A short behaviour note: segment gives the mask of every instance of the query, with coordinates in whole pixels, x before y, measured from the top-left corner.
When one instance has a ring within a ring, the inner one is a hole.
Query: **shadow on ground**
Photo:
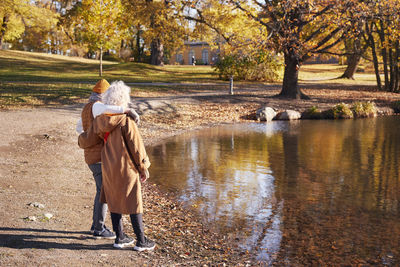
[[[0,227],[0,247],[5,247],[19,249],[29,248],[30,249],[49,249],[86,250],[97,250],[101,249],[106,250],[111,250],[114,248],[109,244],[84,244],[86,240],[93,239],[87,232],[79,231],[66,231],[45,229],[25,228],[16,228]],[[10,234],[4,232],[17,232],[22,234]],[[67,242],[65,241],[71,240],[71,242]],[[61,242],[57,242],[58,239]],[[47,241],[42,239],[47,239]]]

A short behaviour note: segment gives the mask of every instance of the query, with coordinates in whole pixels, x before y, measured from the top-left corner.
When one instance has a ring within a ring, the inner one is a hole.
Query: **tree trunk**
[[[164,65],[163,61],[164,55],[164,50],[163,45],[160,39],[156,36],[155,36],[151,43],[151,47],[150,64],[155,65],[162,66]],[[150,19],[150,28],[154,29],[155,30],[159,29],[161,25],[157,25],[156,20],[157,22],[156,17],[161,15],[156,12],[155,12],[151,14]],[[152,0],[145,0],[148,5],[154,1]]]
[[[394,61],[392,48],[390,45],[389,52],[389,84],[388,91],[394,92]]]
[[[309,99],[309,97],[302,93],[299,87],[298,82],[298,74],[300,66],[300,62],[298,57],[294,52],[290,52],[284,54],[285,61],[285,65],[283,82],[282,89],[279,95],[286,98],[297,99]]]
[[[103,68],[102,67],[103,50],[102,46],[101,48],[100,46],[100,61],[99,76],[102,77]]]
[[[385,79],[384,89],[385,91],[389,91],[389,82],[388,63],[388,57],[387,50],[385,46],[385,39],[384,26],[382,20],[380,22],[380,28],[381,26],[379,33],[380,38],[382,47],[381,52],[381,54],[383,62],[384,77]]]
[[[373,23],[370,28],[368,25],[368,23],[366,23],[366,31],[368,35],[368,41],[369,41],[372,53],[374,69],[375,71],[376,79],[379,92],[380,91],[382,91],[382,86],[379,71],[379,64],[377,55],[376,50],[375,41],[372,32]]]
[[[374,68],[376,77],[377,85],[379,90],[382,91],[382,85],[379,70],[379,64],[377,55],[374,41],[372,40],[371,44],[372,46],[372,52]]]
[[[136,45],[137,53],[136,51],[137,57],[137,61],[140,62],[142,61],[142,52],[140,40],[141,40],[141,29],[140,31],[141,26],[139,24],[137,27],[136,41]]]
[[[378,56],[376,54],[376,50],[374,41],[372,41],[373,44],[371,48],[372,48],[372,57],[374,62],[374,66],[375,72],[376,82],[378,86],[379,91],[382,91],[382,87],[381,76],[379,74],[379,65]]]
[[[2,49],[4,38],[6,31],[9,18],[9,16],[8,15],[4,15],[3,18],[3,20],[0,33],[0,49]]]
[[[164,66],[163,60],[164,54],[163,45],[159,39],[154,39],[151,44],[151,62],[149,62],[153,65]]]
[[[346,47],[348,48],[346,52],[351,52],[351,54],[347,56],[347,67],[345,71],[341,77],[340,78],[354,79],[354,75],[356,71],[361,58],[361,46],[360,41],[361,40],[355,39],[353,44],[351,45],[353,46],[350,50],[350,47]]]
[[[354,81],[354,75],[356,71],[361,58],[361,55],[357,54],[354,54],[347,57],[347,67],[341,78],[353,79]]]
[[[399,80],[400,76],[399,69],[399,62],[400,52],[399,41],[397,40],[395,44],[396,53],[394,65],[395,65],[394,68],[395,81],[394,82],[394,92],[398,92],[399,90]]]
[[[389,83],[389,78],[387,58],[387,52],[386,48],[382,48],[381,50],[381,54],[383,62],[384,80],[385,78],[384,90],[387,91],[388,91]]]

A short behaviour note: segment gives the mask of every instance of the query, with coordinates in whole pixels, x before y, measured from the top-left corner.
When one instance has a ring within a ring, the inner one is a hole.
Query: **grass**
[[[375,103],[371,102],[354,102],[351,108],[351,109],[353,112],[355,118],[362,118],[375,117],[377,114],[377,109]]]
[[[99,78],[98,74],[99,62],[95,60],[39,53],[5,50],[0,50],[0,109],[11,108],[64,105],[85,102],[91,91],[92,86]],[[162,85],[156,84],[150,86],[137,84],[131,85],[133,91],[160,92],[175,90],[173,91],[213,90],[225,85],[227,81],[221,81],[210,66],[189,66],[169,65],[162,67],[139,63],[121,63],[104,61],[103,68],[103,77],[109,81],[120,80],[129,83],[166,83]],[[343,73],[345,66],[329,64],[302,65],[299,75],[299,82],[317,86],[339,85],[347,88],[368,85],[372,87],[375,85],[375,77],[371,71],[356,74],[356,80],[334,79]],[[236,86],[241,83],[245,88],[247,83],[235,82]],[[251,87],[257,86],[258,83],[251,83]],[[168,83],[180,83],[180,85],[172,84]],[[205,82],[211,85],[204,86]]]
[[[45,84],[41,83],[31,83],[27,82],[17,83],[4,83],[0,82],[0,109],[11,108],[29,107],[50,106],[56,106],[80,103],[89,96],[92,85],[88,84],[54,83]]]
[[[324,118],[331,119],[350,119],[354,117],[353,113],[349,106],[347,104],[343,103],[340,103],[329,109],[321,113]]]
[[[361,118],[376,117],[378,111],[376,106],[374,102],[369,101],[365,102],[356,101],[350,106],[344,103],[340,103],[327,110],[321,111],[315,106],[313,106],[302,113],[302,119],[342,119]]]
[[[330,64],[309,64],[301,66],[299,73],[299,81],[309,83],[318,83],[323,82],[327,84],[338,83],[349,86],[354,85],[361,85],[359,84],[368,85],[376,85],[376,78],[372,68],[368,67],[363,73],[355,73],[354,80],[348,79],[336,79],[343,74],[346,68],[346,65]]]
[[[94,60],[86,59],[40,53],[25,52],[21,51],[0,50],[0,81],[22,81],[59,82],[96,82],[99,78],[99,60]],[[218,82],[217,77],[210,66],[169,66],[161,67],[140,63],[119,63],[104,61],[103,66],[103,70],[104,78],[110,81],[117,80],[122,80],[126,82],[138,82],[142,83],[157,82],[171,83],[182,82],[194,83],[195,82]]]
[[[84,102],[90,94],[92,86],[99,78],[98,72],[99,60],[94,60],[41,53],[6,50],[0,50],[0,109],[11,108],[65,105]],[[120,80],[136,83],[152,83],[156,82],[169,83],[191,83],[220,82],[210,66],[169,66],[161,67],[140,63],[120,63],[104,61],[103,68],[104,78],[109,81]],[[131,90],[161,91],[170,90],[169,86],[154,86],[134,85]],[[174,90],[188,90],[183,86],[175,86]]]

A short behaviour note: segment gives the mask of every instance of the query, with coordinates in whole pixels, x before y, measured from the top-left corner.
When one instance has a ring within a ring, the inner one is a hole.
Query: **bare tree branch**
[[[185,15],[182,17],[188,20],[193,21],[204,24],[213,30],[219,35],[229,44],[231,44],[231,37],[226,36],[219,28],[213,25],[206,20],[202,14],[202,13],[200,10],[196,9],[197,12],[200,18],[196,18],[188,15]]]
[[[326,36],[319,42],[318,43],[312,50],[316,50],[322,46],[326,43],[332,38],[339,32],[343,29],[341,27],[337,27],[336,29],[331,32],[331,33]]]

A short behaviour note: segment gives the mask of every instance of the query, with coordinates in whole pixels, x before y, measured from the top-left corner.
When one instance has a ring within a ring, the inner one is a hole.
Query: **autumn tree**
[[[155,33],[151,41],[151,54],[150,63],[153,65],[163,65],[164,51],[164,45],[162,41],[162,34],[156,30],[162,26],[163,22],[163,11],[165,11],[163,4],[167,4],[169,1],[161,2],[155,2],[152,0],[146,0],[146,4],[148,8],[150,16],[150,28]]]
[[[205,1],[197,0],[195,1],[184,1],[184,5],[181,11],[181,16],[187,20],[195,23],[192,27],[191,37],[200,39],[206,41],[211,44],[216,44],[220,47],[226,45],[226,50],[243,50],[248,49],[253,45],[253,41],[261,36],[264,32],[262,29],[258,28],[258,23],[256,23],[245,14],[231,5],[228,5],[226,1]]]
[[[354,39],[345,40],[344,42],[345,52],[344,54],[346,58],[346,68],[344,72],[339,78],[354,79],[354,75],[356,71],[362,57],[362,56],[366,49],[362,49],[361,39],[359,38],[352,38]]]
[[[137,34],[140,34],[140,37],[150,49],[150,63],[154,65],[164,65],[165,50],[172,51],[182,44],[187,34],[187,23],[178,16],[177,17],[178,11],[181,5],[179,1],[173,1],[165,0],[161,1],[145,0],[123,0],[128,13],[127,20],[130,25],[136,25]],[[136,44],[140,47],[139,43]]]
[[[74,49],[68,35],[66,35],[63,29],[63,17],[72,6],[76,4],[77,0],[52,0],[50,1],[46,0],[42,0],[45,4],[47,8],[58,14],[59,19],[57,25],[57,27],[53,27],[49,32],[43,34],[47,40],[47,46],[49,47],[46,49],[52,53],[59,53],[63,54],[68,52],[70,54],[74,54]]]
[[[356,0],[354,1],[349,1],[345,10],[343,10],[345,16],[348,20],[349,28],[346,37],[343,41],[344,53],[340,54],[346,56],[346,68],[344,72],[340,78],[354,79],[354,75],[356,71],[361,59],[365,54],[368,44],[362,37],[364,33],[366,20],[365,16],[366,16],[368,12],[366,8],[362,6],[362,1]]]
[[[209,1],[184,1],[195,8],[201,2],[204,8],[196,15],[207,25],[215,29],[216,20],[214,21],[203,19],[202,13],[211,12],[214,6],[224,6],[224,9],[230,8],[231,12],[238,10],[253,21],[257,23],[256,29],[262,32],[262,36],[254,39],[256,47],[269,51],[273,50],[278,53],[282,53],[284,57],[285,68],[282,88],[280,96],[290,98],[308,98],[301,91],[298,85],[298,74],[301,64],[310,57],[315,54],[328,52],[337,45],[344,37],[349,28],[348,19],[343,16],[343,10],[347,10],[348,0],[287,0],[279,1],[241,0],[227,0],[223,1],[215,0],[207,0]],[[220,27],[218,27],[223,30],[217,32],[223,36],[227,33]],[[230,25],[232,21],[228,21],[226,25]]]
[[[400,8],[400,1],[396,0],[384,1],[368,1],[355,0],[347,2],[347,8],[344,12],[350,26],[346,37],[344,41],[344,51],[341,55],[347,56],[347,67],[341,78],[352,78],[362,57],[369,61],[373,62],[377,84],[379,90],[394,91],[398,91],[399,69],[398,65],[399,59],[398,44],[398,40],[400,36],[398,23]],[[384,82],[382,85],[381,75],[382,71],[384,75]]]
[[[400,19],[400,1],[396,0],[392,0],[388,1],[366,1],[361,4],[368,10],[368,14],[366,17],[365,32],[364,39],[370,44],[372,58],[374,66],[378,89],[380,90],[391,91],[395,92],[399,91],[400,76],[399,71],[400,47],[399,43],[400,33],[400,26],[398,22]],[[384,84],[382,84],[380,73],[380,69],[383,69],[384,79]],[[383,68],[379,68],[381,64]]]
[[[392,41],[398,39],[398,24],[395,20],[398,20],[399,1],[368,1],[354,0],[348,2],[348,8],[344,11],[349,19],[350,26],[349,33],[344,41],[344,53],[340,55],[346,56],[347,62],[346,70],[340,78],[348,78],[352,79],[359,62],[362,57],[369,61],[373,61],[375,70],[378,88],[383,90],[380,75],[382,69],[384,73],[389,68],[388,57],[390,53],[390,49],[393,49],[393,55],[395,55],[395,42]],[[386,72],[385,79],[385,85],[389,84],[389,72]],[[392,69],[396,64],[392,60]],[[382,46],[386,46],[386,48],[382,50]],[[382,68],[378,67],[381,65],[385,66]],[[391,58],[395,61],[395,56]]]
[[[124,9],[120,0],[82,0],[81,2],[77,2],[65,15],[65,32],[69,35],[71,40],[86,44],[91,51],[98,51],[98,57],[100,61],[99,68],[99,75],[102,76],[103,69],[102,64],[103,52],[109,49],[116,48],[118,45],[125,31],[123,20]]]
[[[191,22],[191,26],[190,39],[205,41],[218,51],[218,60],[215,67],[220,76],[227,79],[231,77],[235,79],[256,80],[269,81],[275,78],[279,64],[275,64],[276,60],[272,53],[259,47],[257,41],[265,35],[265,29],[258,27],[258,23],[251,19],[244,13],[223,1],[194,1],[187,2],[181,13],[182,17]]]
[[[271,46],[278,52],[283,53],[285,68],[282,89],[279,96],[290,98],[308,98],[300,89],[298,83],[298,75],[301,64],[313,55],[327,52],[338,44],[344,37],[349,28],[348,19],[344,16],[342,11],[347,9],[348,2],[343,0],[303,0],[261,1],[253,0],[251,6],[246,6],[247,1],[237,1],[231,0],[230,2],[259,23],[261,27],[265,27],[268,33],[260,42],[260,45]]]
[[[27,27],[36,27],[48,32],[55,24],[57,20],[56,15],[52,11],[41,5],[41,1],[8,0],[2,0],[0,7],[0,49],[4,41],[10,42],[16,40],[21,37]]]

